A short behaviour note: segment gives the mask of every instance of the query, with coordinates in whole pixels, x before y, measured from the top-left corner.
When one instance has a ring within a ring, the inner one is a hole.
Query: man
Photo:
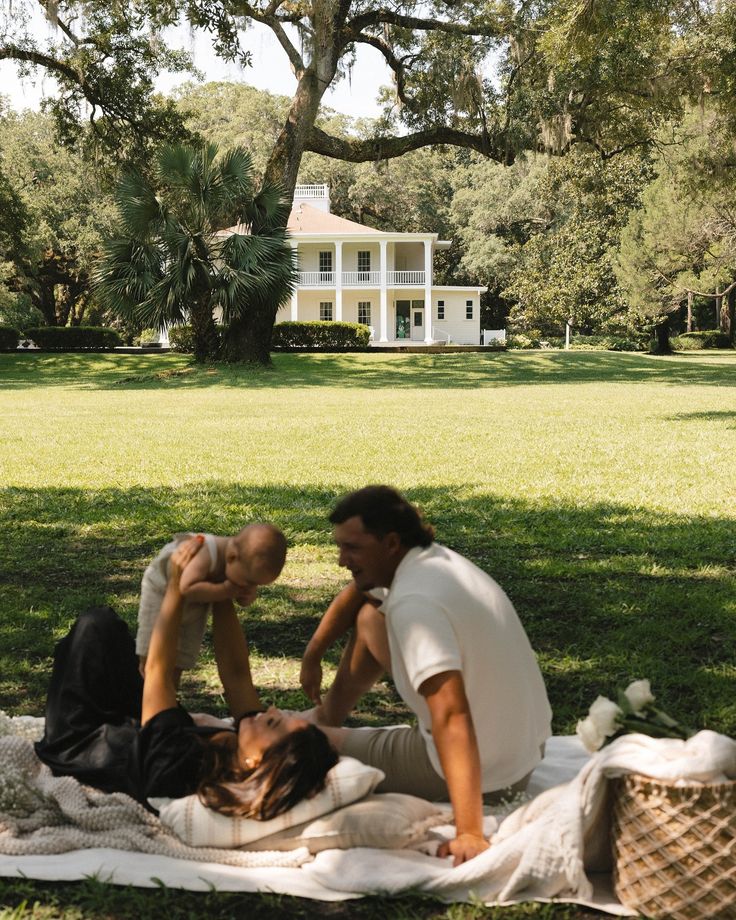
[[[354,580],[332,602],[305,651],[301,674],[303,688],[316,704],[312,718],[322,726],[340,726],[358,700],[386,671],[390,674],[401,697],[417,716],[417,727],[328,730],[341,752],[381,768],[387,774],[378,791],[406,792],[435,800],[451,800],[455,816],[456,837],[445,849],[458,865],[489,846],[482,833],[482,804],[524,788],[550,734],[551,712],[538,664],[514,608],[500,587],[485,573],[462,556],[434,542],[434,531],[408,501],[388,486],[369,486],[343,497],[330,516],[339,553],[339,563],[350,571]],[[330,690],[320,698],[321,659],[333,640],[354,627]]]

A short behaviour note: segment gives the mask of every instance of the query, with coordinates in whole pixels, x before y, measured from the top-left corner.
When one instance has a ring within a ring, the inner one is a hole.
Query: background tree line
[[[425,148],[385,162],[356,164],[307,153],[302,160],[300,181],[329,183],[335,212],[380,229],[437,232],[454,245],[438,256],[438,282],[487,284],[482,324],[550,337],[563,335],[566,321],[583,334],[642,335],[666,319],[675,331],[715,328],[732,331],[733,282],[736,277],[734,170],[726,128],[713,111],[693,108],[679,125],[663,127],[658,146],[603,159],[592,149],[576,148],[564,157],[540,153],[522,155],[510,166],[498,165],[472,152],[449,147]],[[5,111],[0,118],[0,260],[0,309],[3,322],[20,325],[121,324],[121,318],[106,311],[90,292],[90,275],[105,238],[112,234],[116,223],[113,193],[119,164],[82,144],[71,148],[57,144],[51,115]],[[250,151],[256,174],[262,176],[290,101],[245,85],[222,84],[188,85],[174,101],[188,131],[226,149],[239,145]],[[323,117],[331,132],[355,137],[374,127],[327,110]]]

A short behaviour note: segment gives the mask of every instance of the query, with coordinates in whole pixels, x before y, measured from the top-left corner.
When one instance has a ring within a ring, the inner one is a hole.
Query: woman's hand
[[[200,534],[183,541],[178,545],[170,557],[168,567],[168,584],[178,589],[181,576],[183,571],[187,565],[200,549],[204,542],[204,537]]]

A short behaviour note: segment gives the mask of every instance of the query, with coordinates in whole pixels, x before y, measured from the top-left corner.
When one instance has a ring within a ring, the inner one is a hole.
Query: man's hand
[[[478,855],[489,848],[490,844],[484,837],[466,833],[458,835],[454,840],[442,844],[438,851],[438,856],[442,857],[453,856],[454,858],[453,867],[456,867]]]
[[[313,657],[305,653],[301,666],[300,677],[300,682],[303,690],[308,699],[316,705],[321,705],[321,688],[323,675],[320,657]]]

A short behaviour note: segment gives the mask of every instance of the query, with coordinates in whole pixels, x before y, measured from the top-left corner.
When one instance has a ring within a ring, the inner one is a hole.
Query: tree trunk
[[[727,296],[727,309],[728,327],[727,332],[729,339],[729,344],[733,347],[735,339],[736,329],[736,287],[732,287]]]
[[[686,330],[688,333],[692,332],[693,318],[693,302],[694,296],[692,291],[688,291],[687,296],[687,321]]]
[[[721,332],[725,334],[730,334],[729,304],[730,298],[730,292],[725,298],[722,295],[718,297],[719,308],[719,317],[718,326]]]
[[[223,356],[227,361],[259,364],[263,366],[271,366],[271,344],[276,311],[268,305],[252,306],[240,318],[233,321],[224,331]]]
[[[670,334],[670,319],[668,315],[661,319],[659,323],[655,326],[655,341],[653,351],[656,354],[671,354],[672,351],[669,338]]]
[[[196,362],[203,363],[218,356],[218,333],[214,322],[209,295],[192,303],[190,310],[190,320],[194,342],[194,357]]]
[[[38,279],[37,284],[37,288],[31,298],[33,303],[41,312],[47,325],[52,326],[57,326],[57,321],[55,287],[54,283],[48,283],[42,279]]]
[[[720,295],[720,285],[716,286],[715,301],[715,329],[721,329],[722,305],[722,298]]]
[[[284,126],[270,155],[264,174],[264,182],[282,185],[289,199],[293,198],[301,161],[307,140],[318,114],[323,94],[334,78],[337,69],[332,62],[335,55],[335,50],[332,46],[325,49],[319,56],[315,55],[313,62],[304,72],[300,79]]]

